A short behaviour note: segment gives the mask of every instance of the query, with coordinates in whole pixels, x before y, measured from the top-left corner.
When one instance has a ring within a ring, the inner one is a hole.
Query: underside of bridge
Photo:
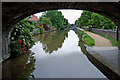
[[[28,16],[30,16],[32,14],[39,12],[50,10],[67,9],[85,10],[86,10],[98,13],[109,18],[110,19],[117,25],[119,30],[118,31],[120,30],[120,2],[113,2],[115,3],[107,2],[104,3],[100,2],[13,2],[15,3],[11,2],[5,2],[3,3],[2,4],[2,56],[3,60],[7,59],[10,55],[9,52],[10,51],[9,44],[10,40],[10,36],[12,29],[16,23]]]

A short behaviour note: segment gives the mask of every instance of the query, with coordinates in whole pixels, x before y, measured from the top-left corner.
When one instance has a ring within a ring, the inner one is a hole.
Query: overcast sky
[[[66,9],[68,10],[62,9],[64,10],[59,10],[57,11],[61,11],[65,18],[69,20],[67,21],[71,24],[75,24],[73,23],[80,17],[82,12],[84,11],[80,10],[70,10]],[[42,14],[44,12],[39,12],[41,13],[36,13],[35,16],[37,16],[39,18]]]
[[[80,17],[82,12],[84,11],[81,10],[58,10],[61,11],[65,18],[69,20],[67,21],[71,24],[75,24],[73,23]]]

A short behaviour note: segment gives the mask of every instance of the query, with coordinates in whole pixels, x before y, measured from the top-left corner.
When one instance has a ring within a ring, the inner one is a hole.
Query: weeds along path
[[[108,47],[112,46],[112,43],[107,39],[103,37],[96,34],[92,33],[88,31],[86,31],[80,28],[77,28],[86,33],[95,40],[95,45],[93,46],[100,47]]]

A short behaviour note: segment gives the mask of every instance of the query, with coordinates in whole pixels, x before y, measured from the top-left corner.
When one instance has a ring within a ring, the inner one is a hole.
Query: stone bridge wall
[[[92,28],[91,31],[93,31],[93,32],[105,35],[116,39],[116,30],[112,31],[114,30],[111,30],[99,29]],[[120,35],[120,31],[119,30],[119,35]],[[119,41],[120,39],[120,38],[119,36]]]

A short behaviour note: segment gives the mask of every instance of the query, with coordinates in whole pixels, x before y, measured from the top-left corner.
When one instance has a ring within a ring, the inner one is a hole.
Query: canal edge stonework
[[[81,36],[80,40],[82,41],[83,46],[81,48],[82,52],[86,55],[92,64],[94,64],[94,66],[96,66],[108,79],[113,80],[118,80],[120,77],[118,74],[117,74],[111,69],[107,66],[106,65],[106,64],[98,59],[92,55],[90,49],[92,49],[92,47],[86,45],[81,39],[82,39],[82,35],[77,32],[75,33],[77,33],[80,38]]]
[[[94,66],[96,66],[108,79],[113,80],[118,80],[120,77],[120,76],[107,66],[106,65],[106,64],[95,57],[91,54],[89,53],[92,53],[88,50],[90,49],[89,46],[88,46],[84,44],[84,46],[86,49],[86,55],[92,64],[94,64]]]

